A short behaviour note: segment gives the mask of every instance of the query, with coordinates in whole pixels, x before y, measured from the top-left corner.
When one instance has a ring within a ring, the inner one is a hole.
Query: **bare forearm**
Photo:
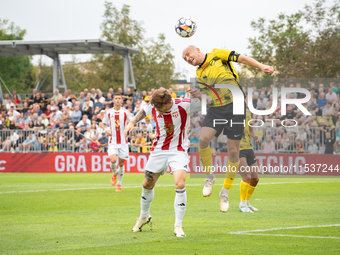
[[[144,109],[141,109],[132,120],[131,122],[135,125],[135,124],[146,117],[146,113],[145,113]]]
[[[260,63],[256,60],[250,57],[244,56],[245,55],[240,55],[238,61],[240,63],[245,64],[249,66],[256,67],[261,69],[262,64]]]

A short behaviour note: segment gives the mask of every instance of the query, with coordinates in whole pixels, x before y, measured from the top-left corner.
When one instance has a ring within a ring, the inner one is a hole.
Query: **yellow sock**
[[[248,191],[249,185],[250,184],[243,181],[241,181],[240,188],[240,196],[241,202],[246,202],[247,198]]]
[[[202,149],[199,148],[199,152],[203,168],[206,172],[206,174],[210,174],[211,173],[212,159],[212,155],[210,146],[206,147],[208,148]]]
[[[250,186],[249,184],[248,192],[247,193],[246,200],[250,200],[250,198],[254,191],[255,187],[254,186]]]
[[[226,177],[223,186],[224,188],[229,189],[230,189],[233,183],[234,179],[236,175],[237,170],[239,166],[240,161],[239,161],[235,163],[230,162],[228,158],[227,167]]]

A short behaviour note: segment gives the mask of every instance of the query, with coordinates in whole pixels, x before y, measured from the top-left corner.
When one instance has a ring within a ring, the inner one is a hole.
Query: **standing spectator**
[[[326,132],[326,137],[324,142],[325,146],[325,154],[333,154],[334,149],[334,145],[335,141],[333,137],[331,137],[331,133],[330,132]]]
[[[87,143],[85,140],[86,139],[82,139],[81,143],[79,145],[79,153],[83,153],[88,152],[88,148]]]
[[[308,153],[311,154],[317,154],[318,152],[318,148],[316,144],[315,145],[312,139],[310,141],[309,139]]]
[[[327,100],[325,97],[325,93],[324,92],[320,92],[322,93],[319,93],[319,99],[317,101],[319,109],[319,114],[317,115],[321,116],[322,112],[322,109],[325,107]]]
[[[168,89],[172,97],[173,98],[177,98],[177,97],[176,93],[174,93],[172,88],[170,88]]]
[[[138,133],[136,137],[137,137],[134,144],[137,147],[139,147],[139,152],[147,153],[147,149],[145,145],[146,142],[142,135],[141,131],[140,133]]]
[[[81,110],[84,103],[86,100],[86,98],[84,92],[80,92],[78,99],[78,101],[80,104],[80,108]]]
[[[198,144],[199,140],[197,136],[197,133],[195,132],[193,132],[191,137],[190,138],[190,152],[198,152]]]
[[[27,152],[31,150],[32,149],[34,151],[38,150],[38,142],[36,136],[32,133],[34,132],[30,132],[28,137],[27,138],[23,143],[23,152]]]
[[[140,94],[139,94],[137,89],[134,89],[134,92],[132,97],[134,105],[135,104],[136,104],[137,101],[141,98]]]
[[[103,149],[100,151],[104,152],[107,152],[108,141],[108,137],[107,137],[105,132],[103,132],[101,133],[101,137],[98,141],[100,142],[100,147]]]
[[[275,151],[275,145],[270,135],[266,135],[265,140],[264,146],[263,148],[263,152],[266,153],[274,153]]]
[[[178,88],[181,90],[177,93],[177,97],[180,98],[185,96],[186,92],[184,90],[184,86],[182,85]]]
[[[98,140],[96,135],[95,135],[91,138],[92,140],[89,145],[90,152],[100,152],[101,150],[100,146],[100,142]]]

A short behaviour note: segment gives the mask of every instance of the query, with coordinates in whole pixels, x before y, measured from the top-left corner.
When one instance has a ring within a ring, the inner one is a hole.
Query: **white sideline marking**
[[[112,189],[112,187],[110,186],[104,186],[102,187],[91,187],[77,188],[61,189],[41,190],[36,190],[16,191],[8,191],[0,192],[0,194],[19,193],[25,193],[38,192],[57,191],[65,191],[80,190],[84,190],[103,189]],[[281,182],[263,183],[259,184],[262,185],[267,185],[286,184],[300,184],[319,183],[333,183],[338,181],[313,181],[311,182]],[[171,187],[175,185],[173,184],[169,185],[156,185],[156,187]],[[124,188],[141,188],[141,184],[140,186],[124,186]],[[202,184],[186,184],[186,186],[200,186],[204,184]],[[240,184],[235,184],[232,186],[237,186]],[[217,185],[217,186],[221,186],[222,184],[221,185]]]
[[[293,237],[297,237],[314,238],[323,238],[336,239],[340,239],[340,237],[326,236],[310,236],[298,235],[278,234],[270,234],[258,233],[261,232],[265,232],[279,230],[297,229],[312,228],[332,227],[340,226],[340,224],[332,224],[330,225],[326,225],[306,226],[286,227],[277,228],[263,229],[253,230],[241,231],[233,232],[229,232],[229,234],[233,234],[252,235],[273,236]]]

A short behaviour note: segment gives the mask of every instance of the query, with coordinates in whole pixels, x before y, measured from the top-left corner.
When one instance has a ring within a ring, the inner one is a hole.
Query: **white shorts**
[[[154,151],[150,153],[150,156],[144,169],[153,173],[158,173],[162,172],[162,174],[165,174],[170,166],[171,168],[171,173],[177,170],[183,170],[188,171],[189,169],[189,157],[187,153],[188,152],[176,151]]]
[[[119,158],[124,159],[128,159],[129,155],[129,148],[127,144],[109,144],[108,147],[108,155],[110,156],[114,154],[116,154]]]

